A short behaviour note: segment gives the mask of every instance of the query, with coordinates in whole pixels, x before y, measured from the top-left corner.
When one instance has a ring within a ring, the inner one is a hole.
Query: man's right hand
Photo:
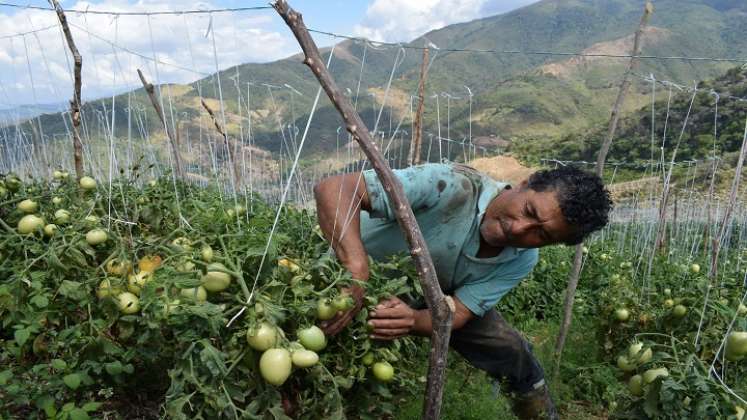
[[[342,290],[342,292],[351,296],[355,301],[353,308],[346,311],[340,311],[331,320],[321,322],[321,327],[326,336],[333,336],[337,334],[345,328],[360,311],[362,309],[365,295],[365,289],[359,286],[355,285],[353,286]]]

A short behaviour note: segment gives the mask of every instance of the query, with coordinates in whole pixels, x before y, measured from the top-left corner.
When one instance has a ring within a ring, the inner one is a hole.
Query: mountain
[[[585,52],[599,54],[629,54],[633,35],[642,14],[644,2],[625,0],[545,0],[509,13],[449,26],[425,34],[404,46],[421,47],[428,41],[439,47],[429,74],[424,129],[427,135],[448,134],[458,141],[468,136],[470,125],[473,137],[495,135],[516,143],[540,144],[575,133],[583,133],[605,124],[627,59],[557,56],[539,52]],[[163,85],[164,102],[172,104],[169,117],[176,121],[182,138],[201,138],[215,135],[199,100],[202,96],[218,112],[222,95],[229,137],[246,139],[250,122],[252,143],[275,154],[294,152],[319,85],[297,55],[276,62],[235,66],[185,86]],[[352,97],[370,129],[379,120],[378,130],[387,132],[401,122],[409,132],[411,97],[416,91],[421,61],[421,51],[347,40],[337,44],[330,70],[340,86]],[[747,57],[747,4],[741,0],[659,0],[644,37],[643,54],[656,56]],[[88,122],[86,134],[92,139],[104,138],[111,132],[108,123],[114,110],[115,136],[163,141],[163,132],[141,89],[115,98],[87,103],[83,111]],[[712,78],[727,71],[734,63],[725,62],[642,59],[639,75],[653,74],[660,80],[688,81]],[[340,143],[337,132],[341,119],[323,94],[305,148],[308,162],[327,157]],[[647,85],[638,78],[627,103],[626,113],[638,108],[648,101]],[[41,119],[46,135],[66,133],[61,115],[44,115]],[[477,50],[533,52],[537,54],[457,51],[466,49]],[[471,115],[466,86],[473,92]],[[387,99],[385,112],[378,117],[385,95]],[[386,90],[389,75],[393,75],[391,89]]]
[[[747,108],[741,98],[747,98],[747,68],[735,67],[718,77],[698,83],[698,91],[694,96],[691,89],[671,89],[667,86],[658,85],[655,100],[630,113],[620,120],[617,132],[608,156],[608,162],[624,162],[642,165],[638,167],[623,166],[625,172],[619,180],[636,178],[645,172],[645,165],[653,158],[654,162],[664,161],[668,165],[676,148],[675,161],[697,161],[693,173],[690,166],[680,166],[675,174],[675,180],[685,180],[704,189],[709,187],[714,155],[720,159],[716,179],[717,190],[727,191],[734,176],[734,169],[744,136],[747,117]],[[580,161],[594,161],[602,141],[606,135],[606,126],[599,126],[585,132],[565,136],[559,140],[541,142],[516,148],[515,152],[528,160],[540,155],[544,151],[553,150],[553,157],[558,156],[562,159]],[[716,108],[716,98],[712,92],[720,94]],[[692,176],[701,182],[693,182]],[[649,91],[649,102],[652,97]]]

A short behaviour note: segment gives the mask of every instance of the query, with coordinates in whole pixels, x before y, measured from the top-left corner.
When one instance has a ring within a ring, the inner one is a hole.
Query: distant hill
[[[747,103],[733,98],[747,98],[747,68],[737,67],[714,79],[700,82],[687,122],[687,126],[683,127],[693,95],[692,91],[673,88],[670,102],[668,86],[658,86],[657,100],[653,105],[649,103],[622,119],[608,156],[609,162],[646,163],[652,159],[657,162],[662,158],[660,147],[664,148],[664,161],[668,164],[675,147],[679,141],[676,161],[698,160],[698,173],[692,175],[703,179],[708,178],[712,170],[710,158],[715,155],[722,159],[717,180],[720,189],[728,188],[733,176],[733,171],[743,139],[747,117]],[[568,134],[559,140],[543,141],[517,146],[514,151],[529,161],[538,156],[584,161],[594,161],[606,132],[606,127],[602,125],[581,133]],[[630,170],[628,177],[643,173],[644,169]],[[718,115],[715,106],[716,98],[711,91],[721,94],[718,104]],[[698,184],[707,188],[709,181]]]
[[[472,132],[474,136],[496,134],[515,143],[539,144],[571,134],[595,129],[606,122],[626,59],[590,58],[529,54],[469,53],[449,50],[467,49],[505,51],[552,51],[627,54],[643,9],[644,1],[616,0],[545,0],[509,13],[450,26],[427,33],[405,45],[421,47],[428,40],[440,47],[429,76],[425,131],[435,134],[437,116],[445,128],[448,102],[451,136],[458,140],[467,136],[469,117],[466,87],[472,89]],[[291,149],[286,138],[294,136],[294,126],[303,130],[318,85],[298,55],[271,63],[239,65],[185,86],[162,86],[183,137],[204,136],[211,126],[198,102],[201,94],[218,110],[218,99],[222,94],[228,132],[232,137],[247,136],[249,121],[254,145],[274,153]],[[656,9],[644,38],[644,55],[738,57],[747,57],[747,2],[740,0],[656,0]],[[358,91],[357,106],[369,128],[373,128],[392,69],[399,49],[345,40],[336,46],[331,70],[340,85],[353,99]],[[379,128],[387,131],[401,120],[409,131],[410,95],[415,93],[421,59],[420,51],[407,49],[396,70]],[[142,89],[115,97],[115,135],[147,133],[153,142],[163,140],[163,135]],[[727,71],[733,64],[701,61],[643,60],[640,74],[654,73],[659,79],[687,81],[712,78]],[[324,156],[336,147],[340,118],[324,95],[312,124],[306,149],[307,157]],[[110,132],[102,117],[112,113],[111,99],[86,103],[87,134],[94,140]],[[47,135],[66,133],[60,114],[41,117]],[[626,110],[635,110],[647,101],[646,87],[636,83]],[[450,93],[456,100],[441,96],[439,114],[432,94]],[[135,109],[137,118],[128,118],[128,110]],[[303,95],[295,94],[286,84]]]

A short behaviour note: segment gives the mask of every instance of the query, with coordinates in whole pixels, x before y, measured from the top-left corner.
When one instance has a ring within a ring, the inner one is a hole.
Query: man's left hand
[[[368,323],[373,327],[372,338],[382,340],[392,340],[409,334],[415,325],[417,312],[406,304],[401,300],[394,296],[379,303],[369,315],[369,319]]]

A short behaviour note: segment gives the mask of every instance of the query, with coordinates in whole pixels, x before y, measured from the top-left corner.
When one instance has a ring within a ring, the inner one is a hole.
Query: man
[[[612,204],[607,191],[598,177],[572,167],[537,172],[515,187],[494,181],[467,166],[456,164],[428,164],[395,171],[403,187],[428,246],[442,290],[453,298],[456,308],[450,345],[475,366],[497,379],[506,381],[514,399],[514,412],[522,419],[558,418],[544,378],[544,373],[528,342],[501,317],[494,307],[505,294],[527,276],[537,262],[539,247],[561,243],[572,245],[579,243],[592,232],[606,225]],[[378,259],[408,250],[384,190],[373,170],[326,178],[315,187],[319,224],[341,262],[355,278],[364,281],[368,279],[368,256]],[[369,319],[375,339],[390,340],[409,334],[428,336],[432,332],[430,314],[426,308],[414,308],[393,296],[375,307]],[[361,308],[364,291],[359,286],[349,290],[358,303],[355,308],[321,324],[327,334],[337,334]]]

